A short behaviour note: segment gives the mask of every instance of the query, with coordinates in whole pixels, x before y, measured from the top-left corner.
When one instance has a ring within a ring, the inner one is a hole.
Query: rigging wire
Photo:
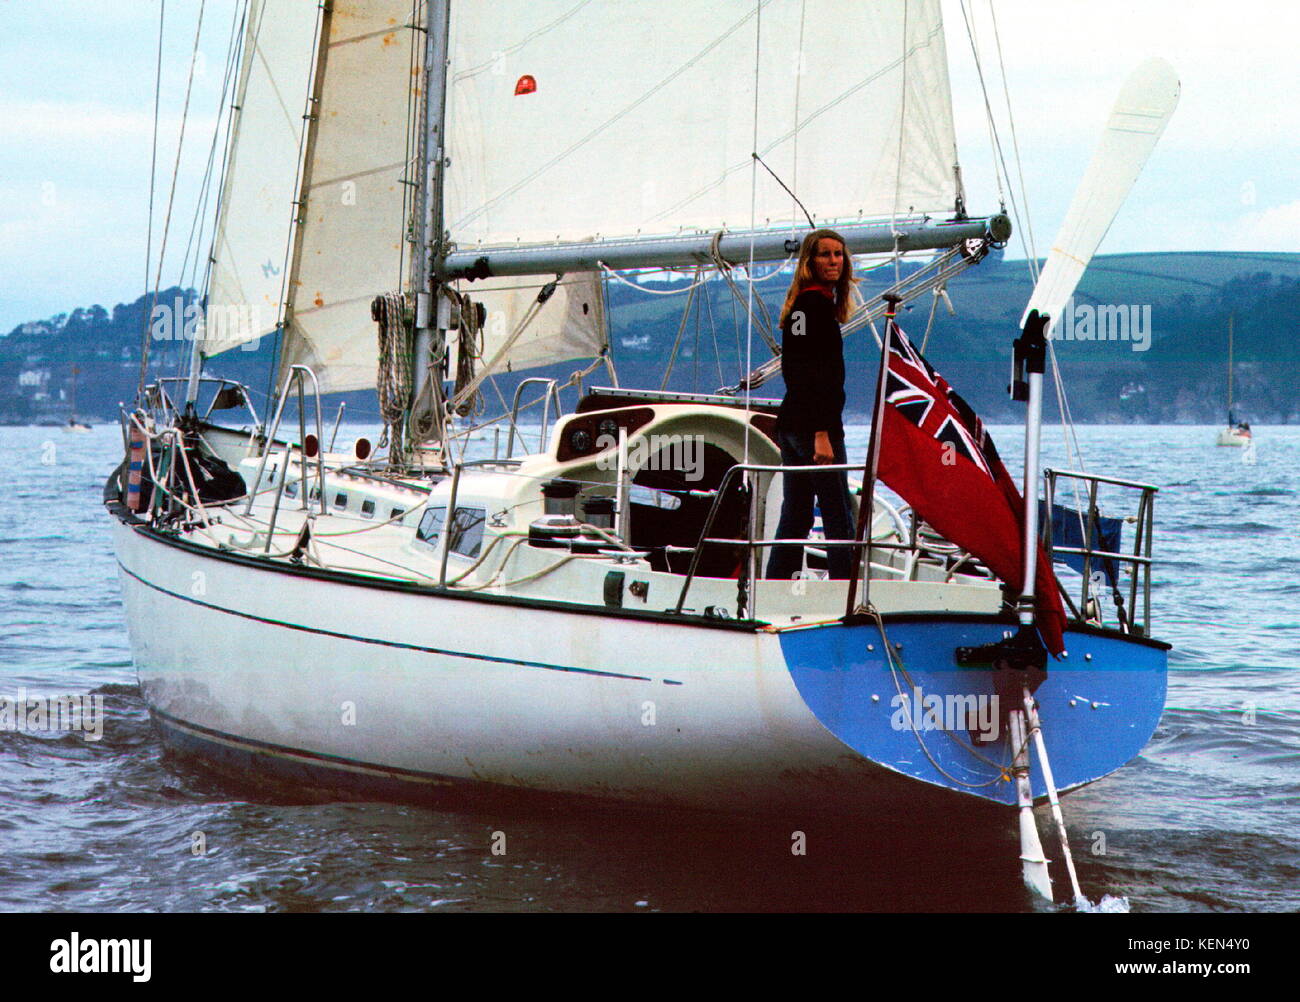
[[[908,5],[904,2],[903,9],[900,104],[898,147],[896,165],[895,191],[891,211],[891,230],[894,240],[893,258],[896,284],[901,283],[901,256],[899,243],[900,233],[897,227],[897,220],[901,199],[901,180],[906,130],[908,51]]]
[[[760,99],[762,39],[761,26],[762,0],[755,0],[755,47],[753,91],[754,98],[751,151],[755,154],[751,161],[751,210],[749,246],[748,275],[753,275],[755,256],[755,236],[757,221],[757,178]],[[754,291],[752,282],[747,285],[746,321],[746,371],[752,370],[752,356],[754,319],[753,302]],[[744,426],[743,459],[744,464],[750,464],[750,441],[751,421],[746,421]],[[745,384],[745,410],[749,410],[751,405],[749,385]],[[716,237],[713,245],[716,249],[719,245]]]
[[[796,74],[794,96],[792,142],[791,186],[788,190],[794,202],[802,209],[803,205],[795,195],[798,185],[799,150],[798,146],[800,131],[800,106],[802,78],[805,72],[804,57],[804,42],[807,5],[807,0],[802,0],[800,7],[800,16],[798,40]],[[794,221],[794,214],[791,210],[791,223],[790,232],[793,239],[797,231]],[[811,215],[805,210],[805,214],[809,219],[810,226],[814,226]]]
[[[188,114],[200,44],[206,1],[202,0],[200,4],[180,125],[176,153],[167,206],[160,242],[159,254],[149,315],[152,316],[160,290],[161,278],[171,220],[178,184],[179,172],[184,146],[185,133],[188,122]],[[142,381],[145,374],[147,360],[142,356]]]
[[[249,3],[245,0],[236,6],[217,113],[207,162],[184,259],[182,263],[179,284],[181,288],[196,288],[200,252],[204,244],[203,236],[208,220],[208,205],[213,185],[215,156],[224,118],[225,132],[220,168],[215,175],[217,194],[215,210],[212,214],[212,229],[211,241],[204,265],[202,281],[197,287],[198,301],[205,312],[204,333],[208,330],[206,321],[210,279],[216,251],[217,225],[224,200],[224,190],[234,109],[226,113],[227,100],[237,83],[237,71],[242,55],[243,28]],[[187,375],[189,361],[182,352],[174,361],[179,375]],[[185,274],[191,240],[194,252],[193,270],[187,283]]]
[[[676,360],[692,303],[696,294],[696,289],[702,284],[703,265],[697,269],[697,279],[687,288],[689,293],[675,339],[670,354],[661,383],[660,391],[666,390],[673,366]]]
[[[1038,277],[1036,244],[1033,232],[1027,186],[1024,179],[1022,163],[1005,65],[994,4],[989,0],[989,8],[993,29],[1006,106],[1009,129],[1011,135],[1019,185],[1024,208],[1025,232],[1028,240],[1030,268],[1035,283]]]
[[[152,245],[153,217],[156,181],[156,171],[160,106],[162,57],[166,0],[161,0],[159,19],[152,140],[144,286],[145,295],[149,290],[149,273],[152,260]],[[137,403],[143,394],[147,378],[150,342],[150,321],[156,296],[142,318],[142,335],[141,358],[137,395]]]
[[[223,92],[230,94],[232,103],[226,118],[226,133],[224,138],[221,164],[218,173],[218,191],[213,223],[210,248],[205,265],[202,290],[205,301],[209,293],[212,270],[215,262],[218,224],[225,204],[225,187],[234,134],[234,122],[236,109],[233,102],[238,85],[238,67],[242,65],[245,50],[244,46],[249,2],[245,0],[236,31],[238,45],[232,56],[230,66],[231,74],[228,80],[228,89],[223,85]]]
[[[197,277],[199,258],[203,244],[203,235],[208,219],[207,206],[210,196],[218,143],[221,136],[221,125],[227,118],[226,102],[229,92],[233,66],[237,57],[241,33],[237,30],[242,11],[246,11],[246,3],[234,5],[231,29],[212,136],[200,189],[201,196],[197,199],[180,269],[180,283],[182,288],[191,287]],[[188,287],[185,273],[191,269],[191,253],[194,254]]]
[[[1005,60],[1000,42],[996,17],[991,0],[990,8],[1000,71],[1017,168],[1017,175],[1024,204],[1023,221],[996,126],[994,114],[985,83],[972,16],[967,9],[967,0],[961,0],[961,7],[983,96],[991,140],[994,150],[994,172],[998,180],[999,194],[1002,195],[1002,178],[1005,173],[1013,213],[1031,282],[1036,285],[1040,275],[1019,148],[1006,73]],[[1066,454],[1071,467],[1087,472],[1053,341],[1049,336],[1047,347],[1057,399]],[[1077,509],[1081,509],[1082,501],[1078,482],[1072,480]]]

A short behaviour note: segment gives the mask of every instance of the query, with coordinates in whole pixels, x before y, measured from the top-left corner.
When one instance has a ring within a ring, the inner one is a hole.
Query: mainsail
[[[764,171],[751,194],[751,151],[756,151],[824,223],[924,212],[951,212],[955,198],[955,147],[945,46],[938,0],[900,0],[847,4],[839,0],[763,0],[753,3],[702,4],[695,0],[541,3],[530,0],[496,0],[489,4],[461,3],[452,7],[445,225],[459,249],[528,243],[575,242],[726,229],[804,224],[802,214],[787,193]],[[828,163],[827,151],[846,149],[854,154]]]
[[[450,251],[624,243],[668,235],[804,228],[803,213],[771,174],[753,171],[754,150],[824,225],[951,213],[957,200],[956,155],[944,37],[938,0],[895,0],[856,5],[828,0],[758,0],[751,4],[700,5],[696,0],[571,0],[563,4],[496,0],[452,3],[448,55],[442,228]],[[376,349],[369,300],[410,280],[408,235],[418,230],[411,190],[418,175],[418,102],[424,46],[413,27],[411,0],[333,0],[321,17],[313,82],[294,68],[270,81],[284,109],[314,95],[300,190],[277,213],[231,197],[223,205],[213,303],[248,297],[266,260],[257,253],[235,254],[242,225],[294,239],[286,302],[274,302],[285,325],[283,364],[311,364],[326,391],[374,387]],[[529,335],[504,352],[485,344],[484,361],[497,355],[499,370],[598,354],[606,342],[603,314],[575,328],[572,310],[557,296],[530,321]],[[507,333],[553,275],[539,270],[537,282],[459,283]],[[241,177],[247,159],[265,169],[266,125],[245,110],[238,122],[231,176]],[[305,19],[301,0],[251,0],[249,19],[299,32]],[[261,61],[246,58],[241,87],[257,83]],[[854,154],[828,163],[826,151],[847,149]],[[565,281],[596,282],[596,274],[570,274]],[[221,341],[207,355],[238,342]]]

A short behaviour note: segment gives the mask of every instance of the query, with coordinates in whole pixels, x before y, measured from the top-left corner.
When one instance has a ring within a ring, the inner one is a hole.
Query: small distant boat
[[[1237,421],[1233,411],[1233,317],[1229,316],[1228,354],[1228,381],[1227,426],[1219,431],[1216,442],[1217,446],[1228,446],[1243,447],[1253,442],[1250,424],[1245,421]]]
[[[70,401],[70,415],[68,421],[62,427],[65,432],[76,433],[82,433],[92,431],[91,426],[76,417],[76,378],[79,373],[79,368],[74,365],[71,370]]]

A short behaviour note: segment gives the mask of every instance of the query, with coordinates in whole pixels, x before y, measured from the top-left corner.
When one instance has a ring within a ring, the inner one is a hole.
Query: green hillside
[[[1239,415],[1258,423],[1300,422],[1294,389],[1300,379],[1300,254],[1205,253],[1117,254],[1096,258],[1088,270],[1073,302],[1074,316],[1109,318],[1113,335],[1118,313],[1136,324],[1124,340],[1058,339],[1055,346],[1074,418],[1086,422],[1213,423],[1224,418],[1228,316],[1235,316],[1235,397]],[[72,366],[80,367],[76,398],[80,414],[102,420],[115,415],[118,402],[134,397],[147,304],[145,297],[109,310],[97,305],[20,325],[0,339],[0,424],[67,418]],[[608,287],[612,353],[623,385],[658,388],[680,329],[669,389],[708,391],[736,382],[745,370],[745,313],[722,281],[709,281],[698,290],[690,316],[681,324],[686,295],[653,295],[612,281]],[[957,316],[939,305],[926,352],[931,361],[988,420],[1017,420],[1020,412],[1006,397],[1011,343],[1031,287],[1026,263],[992,256],[955,279],[948,291]],[[246,381],[263,401],[274,354],[274,338],[266,338],[248,351],[233,350],[213,360],[208,371]],[[846,340],[849,412],[867,414],[878,354],[869,333]],[[181,374],[188,345],[182,341],[154,341],[151,348],[151,376]],[[931,306],[926,299],[905,312],[900,322],[918,344],[925,334]],[[788,278],[781,274],[754,287],[773,316],[778,312]],[[866,273],[859,288],[865,297],[878,296],[893,280],[892,266]],[[377,414],[373,392],[348,394],[349,414],[360,418]],[[765,344],[755,335],[752,355],[756,364],[769,356]],[[779,379],[762,388],[761,395],[779,397],[784,391]],[[549,372],[566,379],[576,366],[565,362]],[[192,295],[169,289],[159,298],[168,303]],[[500,380],[507,399],[519,375]],[[1049,395],[1046,413],[1056,415],[1056,401]],[[1090,333],[1082,319],[1070,330]]]

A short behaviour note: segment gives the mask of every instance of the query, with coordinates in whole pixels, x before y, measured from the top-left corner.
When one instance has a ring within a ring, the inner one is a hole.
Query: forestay
[[[303,149],[304,107],[310,81],[319,13],[315,5],[285,0],[252,0],[249,5],[239,83],[236,93],[230,155],[221,193],[221,213],[215,235],[203,349],[205,355],[215,355],[274,331],[284,315],[287,259],[297,181]]]

